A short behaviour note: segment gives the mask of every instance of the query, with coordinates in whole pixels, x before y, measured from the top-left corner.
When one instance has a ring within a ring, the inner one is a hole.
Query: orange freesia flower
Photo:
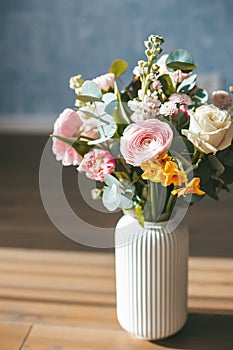
[[[163,174],[165,175],[165,179],[164,184],[162,183],[163,186],[168,186],[172,184],[174,184],[175,186],[179,186],[183,185],[181,184],[188,181],[187,180],[186,174],[183,170],[179,170],[179,169],[176,163],[172,161],[167,161],[163,170]]]
[[[194,194],[203,195],[206,193],[200,189],[200,178],[196,177],[194,177],[186,186],[186,187],[173,190],[171,193],[174,195],[178,194],[178,197],[183,196],[184,196],[187,194]]]
[[[164,154],[164,155],[156,159],[156,162],[163,168],[164,168],[167,162],[167,161],[171,161],[172,159],[172,157],[170,156],[167,155],[169,154]]]
[[[144,172],[141,176],[144,180],[149,180],[153,182],[159,182],[163,185],[162,186],[166,187],[172,184],[176,186],[181,186],[183,182],[187,182],[187,180],[186,173],[182,170],[180,170],[175,162],[171,161],[171,157],[167,155],[157,160],[156,159],[156,163],[152,161],[151,160],[141,165],[141,169],[145,171]]]

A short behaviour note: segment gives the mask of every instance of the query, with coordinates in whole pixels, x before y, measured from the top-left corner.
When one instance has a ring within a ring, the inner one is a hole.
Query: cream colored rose
[[[188,140],[194,144],[198,149],[206,154],[211,153],[215,153],[226,148],[231,144],[233,135],[233,127],[231,119],[231,115],[229,112],[220,109],[211,103],[210,105],[204,105],[198,108],[197,108],[195,112],[189,110],[190,118],[190,124],[189,129],[183,129],[182,134],[186,136]]]

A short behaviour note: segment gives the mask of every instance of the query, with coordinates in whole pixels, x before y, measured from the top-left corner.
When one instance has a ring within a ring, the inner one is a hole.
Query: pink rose
[[[104,180],[104,176],[113,172],[115,168],[115,160],[112,156],[111,153],[105,150],[95,149],[93,149],[93,150],[84,155],[84,157],[79,166],[78,169],[79,172],[85,172],[87,177],[91,179],[103,182]]]
[[[219,108],[224,110],[224,109],[226,110],[232,106],[232,99],[228,92],[221,90],[217,90],[219,91],[214,91],[211,96],[211,98],[213,102],[214,105]]]
[[[59,115],[57,120],[55,121],[53,134],[69,138],[73,138],[80,129],[82,125],[82,122],[77,112],[71,109],[67,108]],[[55,155],[57,160],[62,162],[64,166],[73,165],[78,165],[83,158],[70,146],[64,142],[59,140],[54,137],[53,142],[52,150]]]
[[[109,91],[109,90],[114,88],[115,77],[113,73],[107,73],[105,74],[100,76],[93,79],[93,83],[94,82],[98,85],[101,90],[105,92]]]
[[[173,138],[173,133],[171,128],[168,123],[161,121],[157,119],[150,119],[135,123],[131,124],[124,129],[124,133],[120,140],[120,148],[121,152],[127,163],[136,166],[140,166],[144,162],[149,160],[153,158],[156,158],[166,153],[170,146]]]

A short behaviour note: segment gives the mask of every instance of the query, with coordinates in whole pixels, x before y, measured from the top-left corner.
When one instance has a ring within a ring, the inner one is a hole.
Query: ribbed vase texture
[[[117,315],[120,325],[128,332],[138,337],[146,339],[159,339],[164,338],[175,333],[182,328],[186,321],[187,317],[187,275],[188,253],[188,232],[186,228],[183,224],[174,229],[168,229],[167,222],[161,223],[146,223],[144,229],[139,225],[137,220],[128,215],[124,215],[119,221],[116,227],[115,239],[116,294],[117,300]]]

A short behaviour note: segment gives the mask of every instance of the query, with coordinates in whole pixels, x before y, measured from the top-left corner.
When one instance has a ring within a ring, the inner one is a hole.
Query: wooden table
[[[189,261],[189,316],[186,326],[177,334],[167,339],[155,342],[151,342],[135,339],[129,335],[119,326],[116,318],[115,299],[114,255],[109,253],[63,252],[1,248],[0,253],[0,350],[59,350],[116,349],[125,350],[170,349],[233,350],[233,259],[227,258],[201,258],[191,257]]]

